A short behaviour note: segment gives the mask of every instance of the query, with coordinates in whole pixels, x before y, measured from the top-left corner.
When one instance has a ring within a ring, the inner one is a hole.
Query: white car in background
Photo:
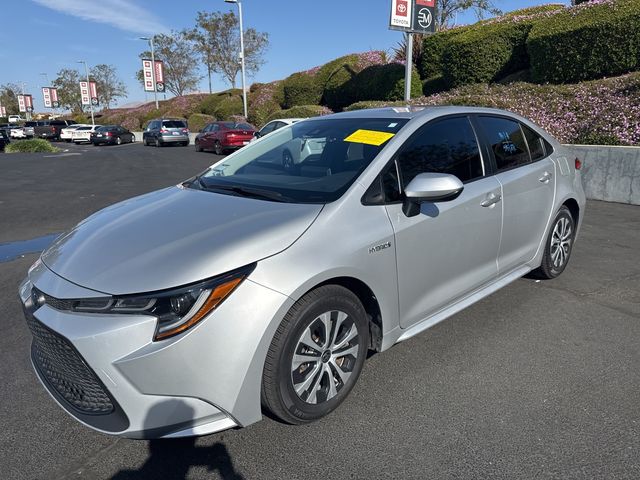
[[[71,142],[73,138],[72,133],[77,129],[81,127],[89,127],[92,125],[82,124],[76,124],[68,126],[62,129],[60,133],[60,140],[63,140],[67,142]]]
[[[305,119],[306,118],[288,118],[284,119],[277,119],[267,123],[259,130],[254,134],[254,138],[251,140],[252,142],[264,136],[285,126],[291,125],[295,123]]]
[[[23,128],[24,127],[14,126],[10,126],[9,129],[9,134],[10,138],[25,138],[27,137]]]
[[[98,128],[102,125],[85,125],[78,128],[72,131],[72,141],[77,144],[77,143],[81,143],[85,142],[89,144],[91,135]]]

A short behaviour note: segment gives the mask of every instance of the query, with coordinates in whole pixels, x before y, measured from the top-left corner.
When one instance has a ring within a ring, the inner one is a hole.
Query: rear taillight
[[[186,128],[184,128],[183,130],[182,128],[182,133],[188,134],[189,132],[190,131]]]
[[[160,131],[160,133],[169,133],[169,132],[166,128],[162,128]]]
[[[580,170],[582,166],[582,164],[581,160],[576,157],[575,160],[575,168],[576,170]]]

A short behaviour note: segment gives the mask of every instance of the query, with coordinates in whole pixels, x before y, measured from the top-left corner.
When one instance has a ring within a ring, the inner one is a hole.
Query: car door
[[[494,116],[479,116],[478,120],[494,160],[497,180],[501,183],[503,192],[503,230],[498,260],[499,273],[506,273],[523,265],[533,259],[542,241],[554,202],[556,179],[555,164],[544,153],[544,145],[539,136],[527,128],[532,146],[528,145],[523,128],[519,122],[510,118]]]
[[[447,201],[422,203],[420,214],[410,217],[403,213],[401,201],[386,206],[395,233],[400,321],[403,328],[416,324],[458,299],[492,280],[497,274],[497,258],[499,246],[502,213],[500,204],[501,190],[499,182],[492,176],[481,153],[476,134],[467,116],[456,116],[433,121],[423,126],[405,143],[396,156],[396,165],[402,189],[419,173],[436,172],[454,174],[464,183],[464,189],[457,198]]]

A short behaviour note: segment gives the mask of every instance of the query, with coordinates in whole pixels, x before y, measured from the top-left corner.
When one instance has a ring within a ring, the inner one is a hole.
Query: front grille
[[[55,309],[64,311],[65,310],[71,310],[73,305],[73,301],[71,300],[58,299],[46,294],[43,294],[45,299],[45,303]]]
[[[92,415],[105,415],[114,412],[114,406],[108,394],[95,374],[88,366],[76,350],[65,338],[51,330],[40,322],[30,313],[25,310],[25,314],[29,328],[33,336],[32,351],[32,359],[37,370],[47,383],[57,394],[74,408],[82,413]]]

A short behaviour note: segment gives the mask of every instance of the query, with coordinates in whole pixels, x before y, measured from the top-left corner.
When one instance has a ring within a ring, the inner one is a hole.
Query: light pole
[[[237,4],[239,12],[240,41],[240,45],[241,51],[240,55],[241,61],[242,83],[243,105],[244,116],[246,120],[248,114],[247,109],[246,87],[245,85],[246,81],[245,74],[245,65],[243,24],[242,5],[241,0],[225,0],[226,3],[233,3]]]
[[[88,67],[86,61],[77,61],[77,63],[80,63],[84,64],[86,76],[87,88],[89,92],[89,102],[91,114],[92,123],[95,127],[94,113],[92,100],[90,94],[90,83],[89,78]]]
[[[156,109],[157,111],[159,108],[157,94],[156,75],[155,77],[156,72],[155,67],[155,60],[154,47],[153,36],[151,37],[138,37],[142,40],[145,40],[149,42],[151,51],[152,71],[152,79],[154,96]]]

